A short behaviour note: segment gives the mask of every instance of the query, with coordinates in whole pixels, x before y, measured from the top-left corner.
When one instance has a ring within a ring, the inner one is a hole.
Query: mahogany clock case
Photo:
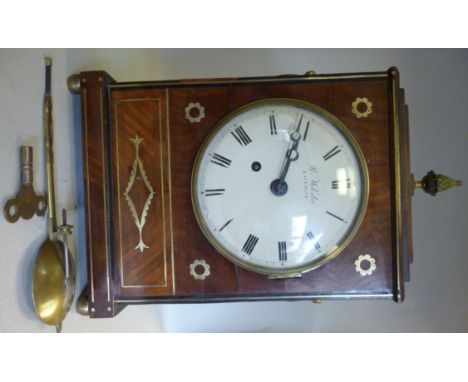
[[[89,312],[91,317],[112,317],[128,304],[140,303],[201,302],[266,300],[375,298],[392,299],[400,303],[404,297],[404,282],[409,280],[409,265],[411,261],[411,178],[409,162],[408,114],[396,67],[384,72],[251,78],[205,79],[172,81],[117,83],[104,71],[82,72],[79,76],[81,102],[83,170],[85,198]],[[190,185],[195,157],[205,137],[222,118],[243,105],[268,98],[287,98],[308,102],[326,110],[340,120],[356,139],[364,155],[369,174],[369,201],[363,221],[355,237],[340,255],[320,268],[303,274],[301,278],[273,279],[241,268],[217,253],[202,234],[193,212]],[[364,275],[358,271],[356,262],[361,255],[370,255],[375,262],[375,270]]]

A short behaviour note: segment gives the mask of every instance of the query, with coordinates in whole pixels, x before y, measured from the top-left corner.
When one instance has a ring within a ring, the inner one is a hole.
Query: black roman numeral
[[[242,246],[242,251],[250,255],[254,249],[259,239],[259,238],[253,235],[249,234],[249,236],[246,241],[243,247]]]
[[[220,232],[234,220],[235,219],[231,219],[225,223],[219,230],[219,232]]]
[[[223,167],[224,167],[228,168],[232,161],[231,160],[220,155],[216,153],[212,156],[211,162]]]
[[[245,146],[252,142],[252,141],[248,135],[242,127],[243,126],[237,126],[233,133],[232,131],[231,133],[241,146]]]
[[[327,214],[343,222],[345,222],[344,219],[328,211],[326,211]]]
[[[315,238],[312,232],[310,231],[306,233],[307,236],[310,240],[314,241],[314,245],[317,250],[320,250],[320,246],[318,242]]]
[[[278,242],[278,247],[279,261],[283,262],[288,260],[287,259],[286,242],[282,241],[284,242]]]
[[[303,141],[305,141],[307,137],[308,132],[310,123],[310,121],[308,121],[306,127],[303,138]]]
[[[331,158],[337,154],[341,152],[341,148],[340,150],[338,146],[336,146],[333,148],[323,156],[323,158],[325,161]]]
[[[225,191],[225,189],[206,189],[204,192],[205,196],[210,196],[223,195]],[[202,193],[203,195],[203,192]]]
[[[277,130],[276,126],[275,117],[274,115],[271,115],[269,116],[270,120],[270,129],[271,135],[277,135]]]
[[[346,184],[346,188],[351,188],[351,182],[349,178],[345,179],[347,180],[333,180],[332,183],[332,189],[339,189],[342,184]]]

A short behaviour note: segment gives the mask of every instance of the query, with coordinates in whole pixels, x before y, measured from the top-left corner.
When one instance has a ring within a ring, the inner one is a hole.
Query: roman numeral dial
[[[191,180],[193,209],[201,231],[205,235],[206,243],[239,267],[274,278],[291,277],[312,269],[335,256],[357,230],[365,210],[368,179],[364,160],[360,160],[359,148],[354,147],[354,138],[347,136],[339,121],[317,107],[304,102],[278,98],[242,105],[244,97],[234,97],[231,101],[241,107],[228,115],[216,117],[221,121],[209,131],[206,125],[191,126],[196,132],[198,138],[205,137],[195,158],[186,158],[184,163],[174,162],[175,171],[171,174],[174,187],[180,193],[184,192],[181,182],[190,170],[190,163],[194,163]],[[198,240],[203,240],[188,223],[186,234]],[[173,223],[185,227],[191,217],[187,216]],[[173,207],[178,208],[182,200],[174,196]],[[213,265],[213,274],[218,271]]]

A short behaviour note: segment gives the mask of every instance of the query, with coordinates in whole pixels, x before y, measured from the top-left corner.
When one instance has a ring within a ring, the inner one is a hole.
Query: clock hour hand
[[[290,166],[290,163],[297,160],[299,157],[298,147],[301,139],[300,128],[303,117],[302,113],[297,127],[295,131],[290,134],[291,141],[293,142],[291,148],[287,150],[285,157],[285,161],[279,178],[275,180],[270,184],[270,188],[272,192],[275,196],[282,196],[286,194],[288,190],[288,186],[285,180],[287,174]]]

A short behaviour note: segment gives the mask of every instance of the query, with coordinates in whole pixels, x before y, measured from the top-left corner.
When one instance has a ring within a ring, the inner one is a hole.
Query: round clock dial
[[[285,99],[269,99],[244,106],[228,116],[215,127],[205,140],[197,156],[192,176],[192,197],[195,214],[205,236],[218,251],[232,261],[249,270],[275,277],[293,276],[315,268],[332,259],[349,243],[359,227],[367,205],[368,189],[367,168],[358,144],[342,123],[326,111],[308,103]]]

